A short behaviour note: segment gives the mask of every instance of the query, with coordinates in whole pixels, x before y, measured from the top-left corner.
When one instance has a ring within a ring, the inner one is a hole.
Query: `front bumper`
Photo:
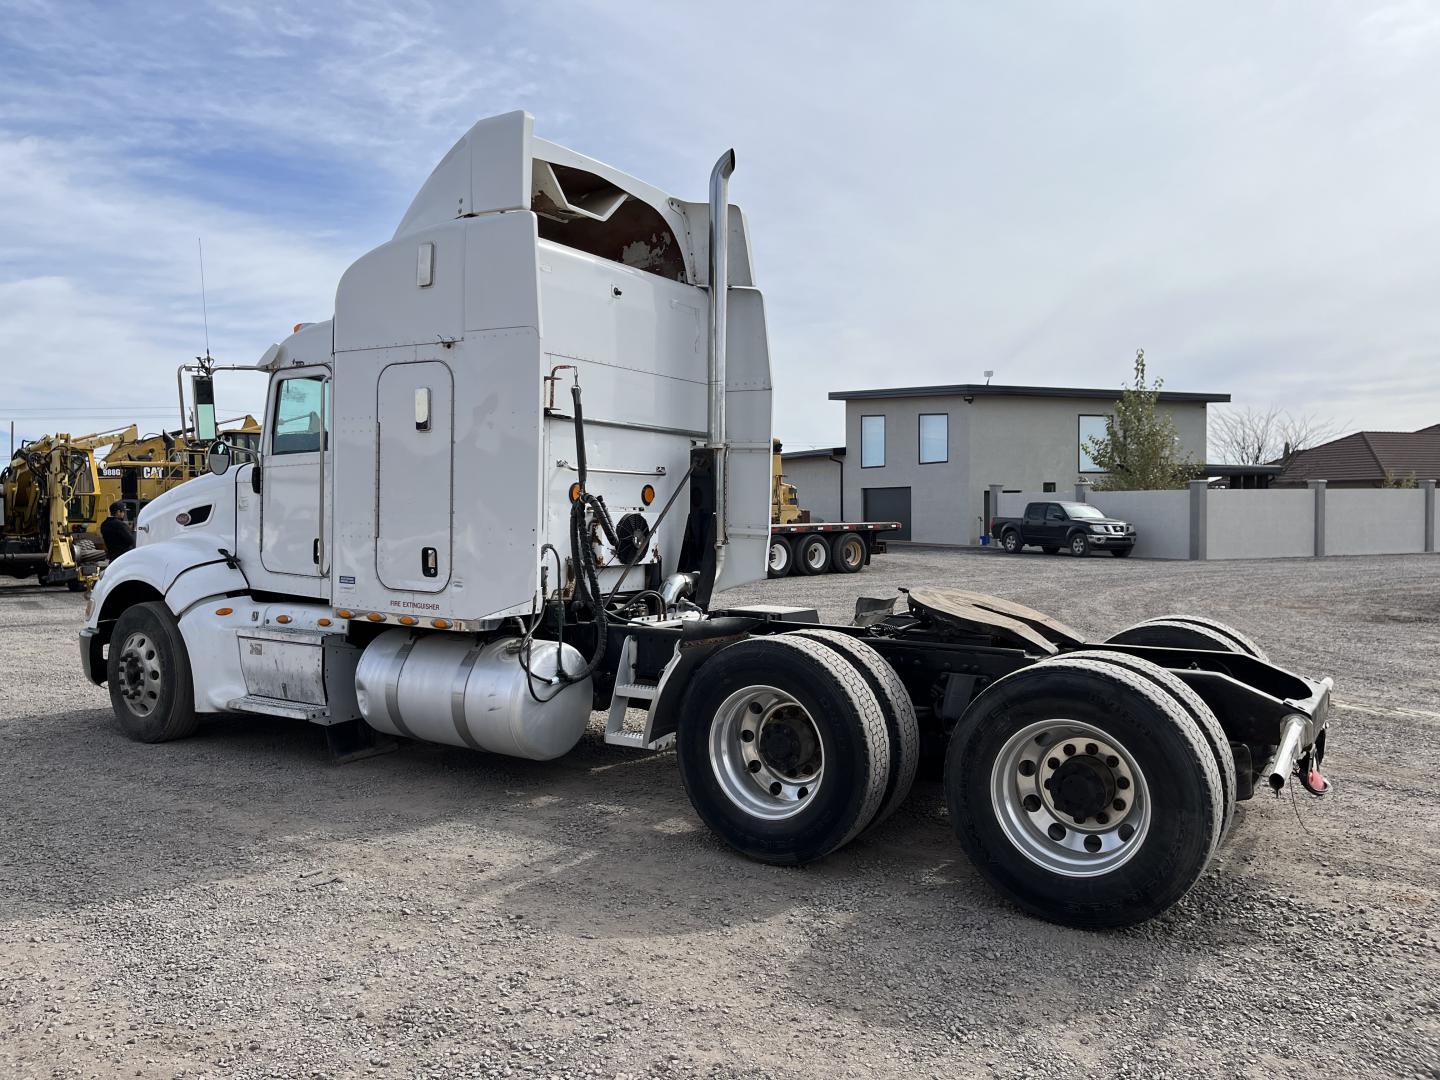
[[[1110,534],[1088,534],[1089,541],[1092,546],[1110,549],[1119,548],[1134,548],[1136,541],[1136,534]]]
[[[107,677],[106,664],[103,652],[104,647],[97,628],[86,627],[79,631],[79,649],[82,668],[87,678],[97,685],[105,683]]]

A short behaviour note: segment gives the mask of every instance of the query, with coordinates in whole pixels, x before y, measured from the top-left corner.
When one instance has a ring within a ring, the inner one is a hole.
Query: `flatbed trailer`
[[[811,608],[714,605],[716,593],[763,577],[770,543],[770,380],[763,300],[755,286],[746,223],[727,195],[733,151],[716,162],[708,202],[685,202],[590,158],[535,137],[530,116],[516,112],[478,122],[438,165],[389,239],[342,276],[333,319],[305,325],[260,357],[271,384],[258,453],[213,448],[207,473],[158,496],[140,513],[139,546],[111,563],[90,596],[78,643],[85,675],[107,686],[122,730],[143,743],[192,735],[204,713],[277,715],[321,726],[340,760],[416,739],[546,761],[569,752],[601,710],[607,743],[645,752],[673,748],[695,813],[737,853],[781,866],[813,862],[862,837],[903,803],[926,756],[941,767],[952,827],[977,870],[1027,912],[1068,925],[1109,928],[1144,921],[1180,899],[1215,857],[1240,800],[1296,782],[1320,795],[1332,684],[1279,668],[1242,632],[1199,616],[1152,618],[1095,642],[1037,610],[958,587],[858,600],[851,625],[826,625]]]
[[[768,577],[777,578],[792,574],[815,575],[828,572],[855,573],[869,565],[871,556],[886,552],[885,535],[902,527],[900,522],[794,522],[784,524],[772,523],[767,565]]]

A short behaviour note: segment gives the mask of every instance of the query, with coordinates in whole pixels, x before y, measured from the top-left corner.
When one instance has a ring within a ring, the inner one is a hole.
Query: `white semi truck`
[[[517,112],[478,122],[438,164],[387,241],[359,259],[339,281],[333,318],[307,325],[263,354],[269,394],[259,454],[217,449],[210,472],[154,499],[139,516],[139,547],[113,562],[91,595],[79,647],[86,675],[108,687],[123,730],[145,743],[190,735],[200,714],[256,712],[325,726],[338,753],[362,753],[378,739],[423,739],[540,760],[566,754],[601,710],[608,742],[649,750],[675,747],[684,786],[699,817],[741,854],[781,865],[815,861],[871,829],[904,801],[923,755],[943,756],[944,783],[957,838],[980,872],[1027,911],[1073,926],[1124,926],[1160,912],[1184,894],[1214,856],[1239,800],[1292,779],[1319,794],[1330,685],[1277,668],[1241,633],[1203,618],[1177,616],[1141,624],[1097,645],[1040,612],[962,589],[911,589],[904,602],[860,600],[853,626],[821,626],[813,610],[712,605],[717,591],[766,577],[770,529],[771,388],[763,298],[756,288],[746,221],[726,197],[733,152],[716,163],[708,202],[687,202],[533,134],[531,116]]]

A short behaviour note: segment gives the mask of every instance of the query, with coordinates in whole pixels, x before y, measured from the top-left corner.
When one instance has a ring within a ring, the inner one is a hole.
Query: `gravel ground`
[[[1427,556],[1190,564],[909,549],[884,555],[862,576],[764,582],[724,598],[813,605],[843,621],[857,594],[888,595],[897,585],[954,584],[1018,599],[1098,635],[1173,610],[1215,615],[1256,636],[1280,664],[1338,681],[1329,771],[1336,789],[1326,801],[1259,798],[1244,805],[1232,839],[1188,898],[1163,917],[1130,932],[1069,932],[1019,914],[987,889],[952,843],[938,785],[926,782],[878,833],[807,870],[772,869],[738,859],[700,827],[683,794],[673,757],[606,747],[594,733],[562,761],[542,765],[423,744],[341,767],[329,764],[319,728],[249,717],[212,718],[193,739],[154,747],[128,743],[112,725],[106,692],[81,680],[74,643],[84,598],[28,586],[0,587],[0,809],[0,1077],[919,1077],[1440,1076],[1440,673],[1440,560]]]

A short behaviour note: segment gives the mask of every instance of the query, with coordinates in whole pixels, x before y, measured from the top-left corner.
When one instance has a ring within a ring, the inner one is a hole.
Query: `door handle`
[[[422,552],[422,573],[425,577],[434,578],[438,576],[438,556],[436,547],[423,547]]]
[[[321,560],[321,554],[320,549],[321,543],[318,537],[314,539],[312,547],[312,560],[314,564],[319,565]]]

